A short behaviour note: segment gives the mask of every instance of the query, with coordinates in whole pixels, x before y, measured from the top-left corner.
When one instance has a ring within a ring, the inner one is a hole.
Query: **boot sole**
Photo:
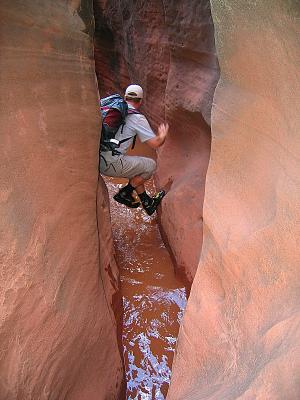
[[[130,208],[137,208],[139,207],[141,203],[139,202],[132,203],[121,197],[117,195],[115,195],[114,194],[113,199],[119,203],[124,205]]]

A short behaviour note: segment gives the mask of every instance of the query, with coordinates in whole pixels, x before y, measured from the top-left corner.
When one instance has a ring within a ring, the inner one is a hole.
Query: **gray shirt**
[[[124,155],[132,145],[134,136],[137,135],[142,143],[148,140],[156,137],[155,133],[154,133],[149,124],[145,116],[141,114],[129,114],[126,116],[125,123],[122,131],[122,125],[116,134],[115,138],[119,141],[125,139],[130,138],[130,139],[122,143],[117,150]],[[135,109],[129,103],[128,105],[128,109]]]

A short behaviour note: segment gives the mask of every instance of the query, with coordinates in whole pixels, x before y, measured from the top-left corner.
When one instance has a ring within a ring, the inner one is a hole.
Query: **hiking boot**
[[[117,194],[113,196],[114,200],[120,203],[125,205],[130,208],[137,208],[139,207],[141,203],[132,196],[132,194],[124,192],[125,191],[120,190]]]
[[[143,202],[143,207],[146,212],[149,216],[153,214],[156,210],[162,199],[165,195],[166,194],[164,190],[162,190],[160,191],[148,201]]]

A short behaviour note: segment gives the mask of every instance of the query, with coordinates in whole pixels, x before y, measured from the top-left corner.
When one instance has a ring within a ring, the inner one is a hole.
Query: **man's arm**
[[[159,125],[158,130],[156,137],[150,139],[145,142],[146,144],[155,149],[161,146],[165,141],[169,129],[169,125],[164,123]]]

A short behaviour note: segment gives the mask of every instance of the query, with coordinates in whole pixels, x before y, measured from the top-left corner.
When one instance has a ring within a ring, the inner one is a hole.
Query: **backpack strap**
[[[127,113],[130,115],[131,114],[141,114],[138,110],[129,108],[128,109]],[[136,139],[137,135],[134,135],[133,139],[133,143],[132,144],[131,149],[134,149],[136,143]]]
[[[127,114],[141,114],[138,110],[134,109],[128,108]]]
[[[117,142],[119,142],[119,144],[121,144],[131,139],[132,139],[132,137],[128,137],[130,138],[123,139]],[[136,136],[137,135],[133,136],[136,137]]]
[[[131,149],[134,149],[136,143],[136,139],[137,135],[135,135],[133,139],[133,141]]]

